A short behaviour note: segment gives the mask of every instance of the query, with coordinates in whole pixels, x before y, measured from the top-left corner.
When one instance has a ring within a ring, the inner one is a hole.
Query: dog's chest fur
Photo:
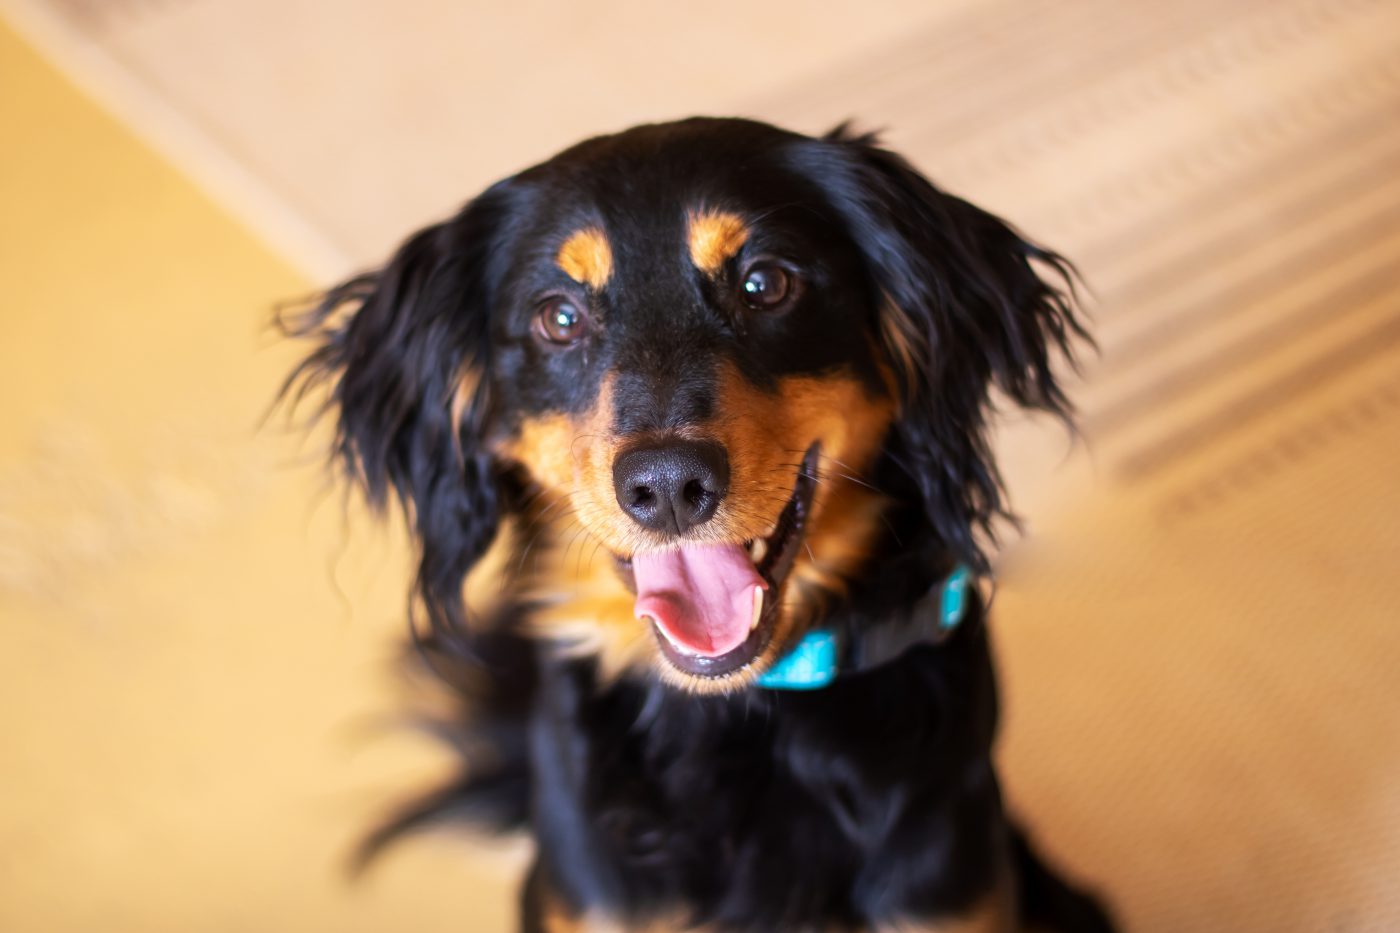
[[[719,930],[877,929],[958,916],[976,907],[996,887],[1006,863],[1001,806],[989,758],[995,718],[995,698],[986,636],[978,613],[946,644],[919,649],[875,672],[842,679],[830,688],[812,692],[758,691],[734,697],[696,698],[626,680],[599,692],[587,665],[562,661],[545,674],[531,723],[532,827],[540,845],[539,885],[579,916],[616,916],[627,904],[624,923],[679,916]]]

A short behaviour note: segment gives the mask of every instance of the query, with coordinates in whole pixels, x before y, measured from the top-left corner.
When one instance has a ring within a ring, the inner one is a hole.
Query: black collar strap
[[[767,689],[790,690],[811,690],[826,687],[840,674],[876,667],[895,659],[915,645],[942,643],[966,617],[973,578],[970,569],[960,564],[941,584],[933,587],[913,606],[901,624],[880,624],[863,626],[859,632],[848,633],[828,628],[813,629],[757,680],[758,685]]]

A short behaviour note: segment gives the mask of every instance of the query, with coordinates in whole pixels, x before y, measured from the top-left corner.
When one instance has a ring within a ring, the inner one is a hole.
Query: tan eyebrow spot
[[[611,247],[603,231],[597,227],[587,227],[571,234],[561,247],[556,257],[556,263],[570,278],[595,290],[603,289],[610,277],[613,263]]]
[[[729,212],[708,210],[701,212],[692,211],[689,215],[688,237],[689,253],[694,265],[711,276],[718,273],[726,261],[736,255],[748,239],[749,231],[744,221],[738,216]]]

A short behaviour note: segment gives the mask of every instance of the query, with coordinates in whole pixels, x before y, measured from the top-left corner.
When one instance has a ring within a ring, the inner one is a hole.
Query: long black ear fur
[[[462,590],[467,573],[489,548],[512,497],[481,437],[489,416],[489,311],[506,256],[514,194],[504,182],[477,198],[452,220],[424,229],[409,239],[381,270],[352,278],[316,299],[303,312],[282,317],[283,332],[312,341],[313,349],[284,385],[283,399],[293,406],[313,389],[329,389],[319,414],[335,418],[334,455],[376,509],[383,511],[393,495],[401,502],[421,550],[415,592],[429,624],[411,626],[421,658],[452,688],[462,708],[461,715],[423,721],[424,728],[470,749],[476,767],[395,813],[363,840],[350,865],[357,872],[399,837],[456,814],[486,827],[505,829],[523,824],[531,794],[524,739],[534,673],[529,645],[497,618],[468,629]]]
[[[928,516],[938,534],[959,557],[983,572],[989,564],[978,537],[993,538],[997,518],[1011,518],[986,433],[991,385],[1022,407],[1050,412],[1069,422],[1071,409],[1051,366],[1057,352],[1072,361],[1072,343],[1088,337],[1074,314],[1074,268],[1060,256],[1027,240],[1004,221],[935,187],[903,158],[876,145],[872,135],[851,135],[843,125],[800,156],[825,189],[864,255],[882,315],[879,327],[902,390],[902,412],[893,439],[902,468],[919,488]]]
[[[462,588],[466,574],[488,549],[499,525],[501,492],[495,467],[477,432],[490,403],[483,374],[489,366],[488,318],[493,283],[498,277],[500,230],[509,211],[503,186],[482,195],[451,220],[426,228],[409,239],[380,271],[359,275],[329,290],[302,313],[282,318],[284,332],[314,341],[315,347],[289,379],[282,395],[294,402],[316,387],[329,386],[324,412],[336,418],[335,454],[375,509],[386,508],[391,490],[402,504],[421,548],[416,590],[437,643],[464,642],[466,634]]]

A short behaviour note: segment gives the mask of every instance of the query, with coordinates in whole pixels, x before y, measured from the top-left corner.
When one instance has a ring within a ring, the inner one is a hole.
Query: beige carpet
[[[1006,546],[996,607],[1008,711],[1003,758],[1009,795],[1057,855],[1111,892],[1131,930],[1396,930],[1400,920],[1400,424],[1400,6],[1386,0],[1215,0],[851,4],[816,19],[794,4],[711,4],[708,19],[618,2],[575,13],[351,0],[329,19],[309,0],[131,0],[10,3],[29,35],[314,278],[377,258],[394,240],[499,175],[585,132],[692,110],[747,112],[813,131],[856,114],[946,185],[998,210],[1079,262],[1093,289],[1101,354],[1086,365],[1083,442],[1074,448],[1051,426],[1008,423],[1001,443],[1031,534]],[[137,457],[131,474],[178,462],[203,530],[178,537],[179,562],[146,548],[58,560],[46,517],[4,511],[89,488],[90,452],[44,453],[50,401],[7,413],[1,455],[0,552],[12,555],[0,580],[4,728],[25,740],[24,768],[0,772],[0,929],[90,929],[82,918],[117,916],[109,929],[357,929],[400,908],[416,928],[502,929],[509,872],[445,839],[411,846],[359,891],[329,885],[335,852],[383,798],[427,779],[438,760],[405,740],[349,755],[334,737],[391,696],[371,663],[392,641],[396,572],[358,579],[397,545],[357,540],[335,576],[355,610],[340,608],[321,564],[335,561],[335,530],[295,531],[293,512],[315,478],[285,466],[289,442],[233,443],[201,426],[202,455],[141,440],[174,412],[189,425],[200,360],[129,362],[109,378],[6,338],[2,376],[13,398],[69,398],[68,418]],[[115,333],[141,309],[84,291],[65,320],[22,307],[3,318],[9,334]],[[205,391],[215,423],[260,402],[282,358],[253,357],[247,340],[224,358],[227,383]],[[479,896],[437,891],[426,879],[483,880]],[[135,695],[188,709],[170,727]],[[136,642],[171,660],[128,672]],[[12,567],[42,567],[40,597]],[[218,709],[217,731],[186,722]],[[96,908],[67,893],[80,876]],[[303,806],[317,785],[334,804]],[[241,605],[253,619],[219,628]],[[203,905],[221,922],[192,923]],[[142,600],[104,598],[137,587]]]

